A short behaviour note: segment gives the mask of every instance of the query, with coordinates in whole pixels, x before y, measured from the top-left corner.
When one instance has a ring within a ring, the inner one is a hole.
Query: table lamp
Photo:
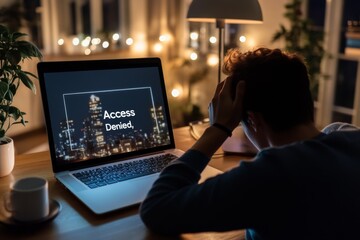
[[[190,21],[205,22],[216,22],[216,26],[219,30],[219,47],[218,54],[219,58],[218,67],[218,84],[221,80],[221,70],[222,60],[224,53],[224,31],[225,23],[245,24],[254,23],[262,23],[263,20],[261,8],[257,0],[193,0],[190,5],[187,15],[187,19]]]

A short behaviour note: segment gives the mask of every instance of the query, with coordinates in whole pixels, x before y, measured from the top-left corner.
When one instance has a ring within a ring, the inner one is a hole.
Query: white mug
[[[46,179],[38,177],[27,177],[16,181],[10,188],[10,191],[7,195],[5,201],[5,208],[12,214],[12,218],[19,221],[37,221],[43,219],[49,215],[49,204],[48,187],[48,183]]]
[[[12,171],[14,167],[15,162],[14,151],[14,143],[12,139],[10,138],[6,138],[8,141],[8,143],[4,144],[0,144],[0,177],[3,177],[9,175]]]

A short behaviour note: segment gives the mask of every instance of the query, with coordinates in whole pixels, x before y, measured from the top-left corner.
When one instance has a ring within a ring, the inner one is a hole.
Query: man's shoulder
[[[360,130],[360,128],[353,124],[342,122],[334,122],[324,127],[321,131],[326,134],[328,134],[339,131],[355,131]]]
[[[355,151],[360,153],[360,129],[348,131],[349,130],[334,131],[328,134],[323,133],[316,137],[315,138],[278,147],[268,148],[263,150],[257,155],[259,160],[265,160],[272,159],[275,161],[279,161],[291,159],[294,160],[298,159],[302,160],[307,157],[310,159],[318,157],[321,155],[325,155],[331,153],[342,152],[346,149]]]
[[[345,142],[351,145],[360,145],[360,129],[348,128],[349,129],[345,129],[329,132],[328,134],[324,134],[324,135],[320,141],[329,142],[333,142],[338,143]]]

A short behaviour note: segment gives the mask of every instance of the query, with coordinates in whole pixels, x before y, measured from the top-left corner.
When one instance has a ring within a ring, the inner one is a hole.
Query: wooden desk
[[[244,231],[235,231],[223,233],[212,233],[184,234],[180,236],[171,238],[157,235],[151,232],[145,227],[140,218],[138,212],[138,206],[131,207],[127,209],[117,211],[104,215],[99,216],[94,214],[79,201],[58,182],[54,178],[51,168],[49,151],[23,155],[16,156],[16,164],[12,173],[8,176],[0,178],[0,195],[7,191],[10,183],[19,178],[27,176],[40,176],[48,179],[49,183],[50,198],[55,199],[62,204],[62,209],[58,216],[51,222],[37,229],[26,230],[12,230],[5,228],[1,223],[0,230],[0,239],[34,239],[38,240],[43,239],[84,239],[88,240],[95,239],[123,239],[127,240],[132,239],[144,239],[148,240],[155,239],[210,239],[214,240],[219,239],[244,239]],[[247,157],[235,156],[223,156],[222,152],[220,149],[212,160],[209,165],[224,171],[233,167],[239,164],[239,159],[243,159]],[[186,150],[194,143],[194,139],[190,135],[188,126],[174,130],[176,144],[179,149]]]

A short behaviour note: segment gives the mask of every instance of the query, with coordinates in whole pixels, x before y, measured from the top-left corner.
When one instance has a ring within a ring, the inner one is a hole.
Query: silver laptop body
[[[161,63],[160,59],[155,58],[47,62],[39,62],[38,71],[49,143],[53,171],[56,178],[90,209],[98,215],[140,203],[144,198],[159,174],[159,170],[146,170],[149,165],[158,165],[162,155],[170,154],[179,157],[184,153],[175,148],[173,133],[170,118]],[[203,174],[203,178],[215,175],[220,172],[212,167],[207,167]],[[125,174],[116,173],[120,167]]]

